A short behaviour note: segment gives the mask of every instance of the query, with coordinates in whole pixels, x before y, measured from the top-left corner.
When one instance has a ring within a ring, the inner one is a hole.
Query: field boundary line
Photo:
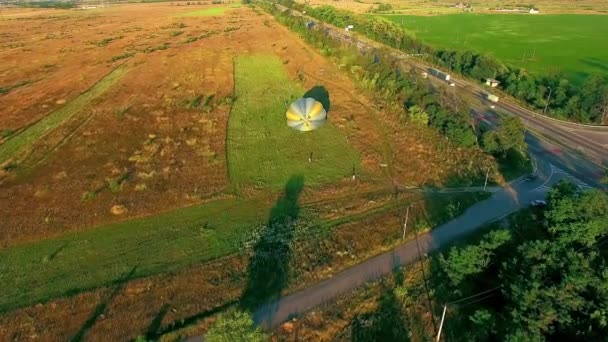
[[[52,155],[55,152],[64,145],[84,126],[89,122],[90,122],[97,112],[93,110],[91,114],[90,114],[71,131],[56,144],[48,150],[47,154],[41,158],[37,160],[34,157],[33,164],[27,168],[29,169],[33,169],[48,160]],[[31,155],[31,151],[27,155],[23,156],[25,161]],[[62,122],[57,128],[60,126],[67,124],[66,122]]]
[[[232,180],[230,168],[229,151],[230,138],[229,137],[230,129],[230,125],[232,114],[233,108],[238,98],[236,95],[236,56],[233,56],[232,61],[232,65],[233,69],[232,73],[233,77],[232,93],[233,99],[229,110],[228,115],[226,126],[225,139],[225,150],[226,166],[226,170],[229,186],[232,185]]]
[[[74,98],[64,106],[53,111],[30,125],[18,134],[11,137],[0,146],[0,165],[15,158],[26,149],[58,127],[64,122],[78,113],[93,101],[107,91],[117,81],[125,75],[128,71],[125,66],[126,62],[113,69],[89,88]],[[103,84],[105,79],[109,84]]]

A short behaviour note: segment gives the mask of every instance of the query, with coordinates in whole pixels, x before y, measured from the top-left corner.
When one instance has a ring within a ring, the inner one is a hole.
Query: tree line
[[[314,8],[288,0],[279,0],[278,4],[300,11],[306,11],[306,14],[317,19],[339,27],[354,25],[357,31],[369,38],[410,54],[420,55],[430,62],[480,81],[490,78],[499,80],[503,91],[535,109],[553,117],[584,123],[608,124],[608,81],[602,75],[591,75],[580,85],[572,84],[564,75],[559,73],[536,76],[529,73],[525,69],[512,67],[489,55],[471,51],[437,50],[418,39],[412,34],[397,24],[382,17],[359,15],[329,6],[321,6]]]
[[[608,332],[608,250],[605,245],[608,240],[608,195],[598,190],[581,191],[571,183],[562,182],[555,186],[548,194],[547,207],[543,209],[534,208],[519,214],[509,222],[509,229],[500,229],[487,232],[473,244],[455,247],[435,258],[434,281],[440,302],[457,302],[449,307],[450,314],[447,319],[446,332],[459,340],[491,341],[498,339],[508,341],[534,341],[553,340],[576,341],[604,341]]]
[[[277,9],[271,4],[262,1],[259,6],[275,16],[278,21],[297,33],[306,41],[317,48],[325,55],[335,58],[351,75],[362,87],[374,91],[389,103],[399,103],[399,116],[402,121],[431,127],[446,137],[453,145],[464,148],[473,148],[478,146],[476,133],[473,120],[468,112],[469,108],[458,102],[448,94],[436,91],[414,72],[404,72],[397,67],[395,61],[388,52],[379,50],[363,54],[352,44],[346,46],[341,42],[330,36],[325,28],[319,27],[312,29],[307,28],[307,19],[297,16],[292,16]]]

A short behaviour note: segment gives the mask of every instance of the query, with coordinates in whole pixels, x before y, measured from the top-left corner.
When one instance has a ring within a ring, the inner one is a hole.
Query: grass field
[[[353,167],[359,167],[359,156],[349,145],[343,135],[329,122],[321,128],[312,132],[298,132],[288,127],[286,123],[285,112],[291,102],[302,96],[305,92],[300,86],[290,81],[280,60],[274,56],[266,55],[251,55],[237,58],[235,62],[235,86],[236,100],[231,113],[228,126],[228,160],[231,183],[238,188],[242,185],[251,185],[262,187],[278,188],[284,185],[291,175],[300,174],[305,177],[307,185],[316,184],[338,180],[351,175]],[[312,151],[313,163],[307,161]]]
[[[240,7],[239,3],[234,5],[221,7],[217,7],[201,9],[193,11],[186,12],[179,15],[179,16],[184,17],[190,17],[209,16],[213,16],[222,15],[226,12],[231,9]]]
[[[223,255],[235,250],[239,234],[245,234],[266,218],[267,211],[262,201],[224,200],[178,210],[166,214],[112,224],[76,234],[71,234],[57,239],[47,240],[0,251],[0,287],[4,289],[0,295],[0,311],[105,285],[122,280],[129,273],[131,278],[162,272],[168,272]]]
[[[605,29],[608,25],[608,16],[598,15],[542,15],[494,14],[455,14],[426,17],[405,15],[386,15],[385,17],[404,26],[426,42],[437,48],[466,49],[489,53],[511,65],[525,68],[533,73],[562,72],[575,81],[580,81],[588,74],[596,73],[608,76],[608,49],[602,47],[608,46],[608,36]]]
[[[91,88],[65,105],[61,108],[51,113],[39,121],[26,128],[21,132],[11,137],[10,139],[0,146],[0,164],[1,164],[14,157],[20,150],[25,149],[41,138],[48,132],[62,124],[67,119],[83,110],[91,101],[105,92],[129,70],[125,66],[120,66],[114,70]]]

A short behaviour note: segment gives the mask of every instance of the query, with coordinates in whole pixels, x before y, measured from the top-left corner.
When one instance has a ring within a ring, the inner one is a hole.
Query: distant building
[[[535,8],[530,8],[529,10],[529,14],[538,14],[540,12],[539,9]]]
[[[487,78],[489,79],[486,79],[486,85],[487,85],[494,88],[495,87],[497,87],[500,83],[499,81],[491,78]]]

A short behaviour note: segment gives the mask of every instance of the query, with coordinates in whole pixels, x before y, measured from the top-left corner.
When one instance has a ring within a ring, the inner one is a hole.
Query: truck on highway
[[[493,94],[488,93],[486,96],[487,100],[492,102],[497,103],[499,100],[498,96],[497,96]]]
[[[437,69],[431,68],[429,68],[428,71],[429,73],[438,78],[449,82],[451,77],[450,76],[450,75],[443,72]]]

